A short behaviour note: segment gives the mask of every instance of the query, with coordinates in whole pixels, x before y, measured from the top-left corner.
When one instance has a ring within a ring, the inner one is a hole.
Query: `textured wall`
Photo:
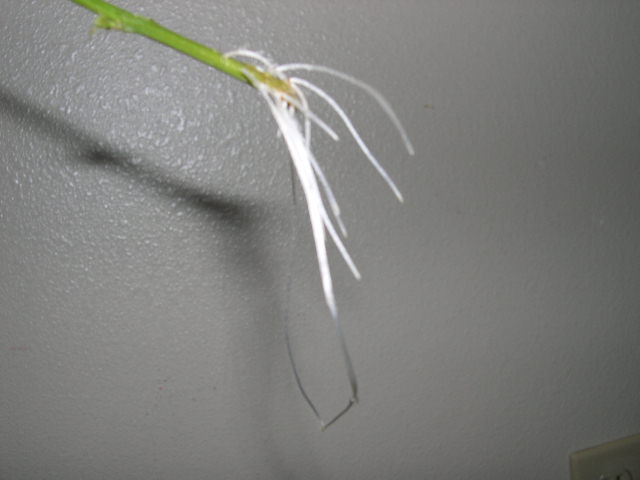
[[[369,80],[392,101],[416,145],[417,156],[408,157],[382,114],[359,91],[315,76],[341,100],[404,192],[407,203],[399,205],[351,141],[333,144],[318,137],[317,150],[342,203],[350,234],[348,245],[365,277],[357,284],[331,249],[339,305],[361,386],[361,405],[322,434],[295,388],[280,327],[288,311],[293,323],[295,349],[310,390],[325,412],[340,407],[348,393],[319,284],[304,209],[291,206],[287,154],[267,110],[254,90],[145,39],[114,32],[87,33],[93,15],[65,1],[4,1],[0,24],[0,479],[184,478],[566,478],[569,451],[640,431],[640,294],[640,88],[640,8],[636,2],[436,2],[249,1],[237,2],[121,0],[120,4],[223,50],[244,46],[266,51],[279,62],[301,60],[330,65]]]

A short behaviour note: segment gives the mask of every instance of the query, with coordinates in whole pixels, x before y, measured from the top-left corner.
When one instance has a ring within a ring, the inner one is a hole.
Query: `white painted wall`
[[[350,234],[348,244],[365,278],[356,284],[332,250],[339,305],[361,386],[361,404],[327,432],[319,432],[292,379],[281,328],[287,310],[294,324],[294,342],[304,378],[324,412],[340,407],[347,394],[328,315],[323,304],[303,208],[293,218],[286,153],[265,106],[252,89],[147,40],[114,32],[87,34],[93,16],[71,2],[4,2],[0,24],[0,382],[0,479],[153,478],[163,479],[258,478],[568,478],[568,452],[640,431],[640,213],[640,5],[630,1],[595,2],[267,1],[221,2],[124,0],[118,3],[225,51],[242,45],[267,52],[279,62],[302,60],[330,65],[370,81],[390,98],[416,144],[417,156],[407,157],[383,116],[367,98],[337,82],[315,78],[338,95],[407,196],[405,205],[397,204],[351,141],[335,145],[318,138],[317,150],[342,203]],[[286,295],[287,278],[291,278],[292,297]]]

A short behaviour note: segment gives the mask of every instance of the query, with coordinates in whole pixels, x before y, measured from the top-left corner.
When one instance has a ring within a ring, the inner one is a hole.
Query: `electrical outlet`
[[[640,434],[639,434],[576,452],[570,455],[571,480],[640,480]]]

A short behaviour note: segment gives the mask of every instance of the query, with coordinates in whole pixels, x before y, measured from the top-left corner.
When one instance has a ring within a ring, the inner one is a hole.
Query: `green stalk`
[[[296,97],[290,86],[287,82],[251,65],[232,58],[228,58],[216,50],[199,43],[162,26],[151,19],[136,15],[102,0],[70,0],[98,14],[94,25],[99,28],[118,30],[125,32],[138,34],[159,42],[221,71],[245,83],[251,84],[251,80],[242,72],[249,71],[255,79],[275,89]]]

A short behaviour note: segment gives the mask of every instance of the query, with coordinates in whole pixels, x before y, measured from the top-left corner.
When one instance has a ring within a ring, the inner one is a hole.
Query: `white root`
[[[346,229],[341,218],[338,202],[322,169],[312,152],[311,139],[312,124],[316,125],[334,140],[338,140],[338,135],[328,124],[313,112],[304,90],[309,91],[324,101],[336,112],[363,153],[389,186],[399,200],[404,201],[401,192],[367,146],[344,110],[333,97],[313,83],[297,77],[287,78],[285,72],[296,70],[316,71],[334,76],[362,89],[375,99],[397,130],[408,152],[413,156],[414,150],[406,132],[390,105],[380,93],[369,85],[349,75],[327,67],[302,63],[288,64],[278,66],[259,53],[244,49],[239,49],[225,55],[246,57],[257,61],[260,68],[289,84],[295,96],[278,90],[260,81],[247,69],[243,73],[266,101],[289,151],[292,163],[301,185],[306,201],[325,300],[334,322],[351,391],[347,406],[329,421],[325,422],[303,387],[292,353],[288,331],[285,332],[288,352],[297,385],[306,401],[324,430],[344,415],[358,400],[358,388],[356,376],[338,315],[326,244],[328,234],[356,279],[360,279],[361,275],[346,248],[325,207],[323,192],[341,232],[346,238]],[[298,118],[297,113],[301,115],[302,121]]]

